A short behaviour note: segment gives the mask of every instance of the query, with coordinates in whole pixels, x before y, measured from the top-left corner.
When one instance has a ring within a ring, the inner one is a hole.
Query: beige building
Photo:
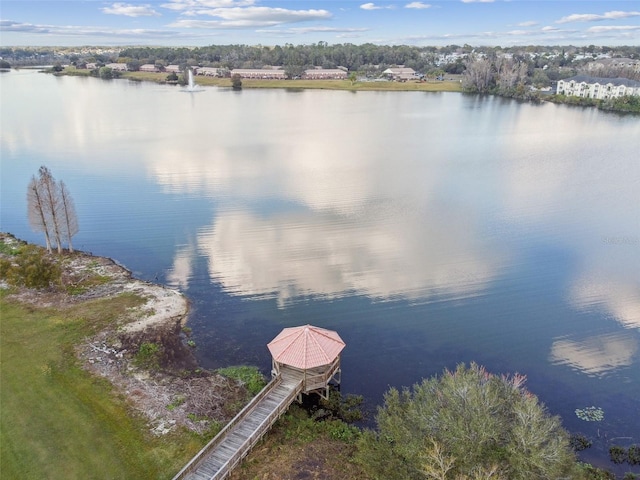
[[[397,81],[402,81],[413,80],[418,79],[416,73],[412,68],[402,67],[392,67],[383,71],[383,74]]]
[[[139,71],[144,72],[157,72],[159,71],[157,67],[153,64],[144,64],[140,66]]]
[[[304,72],[303,78],[308,79],[345,79],[348,77],[348,73],[346,71],[339,69],[330,69],[316,68],[314,69],[309,69]]]
[[[587,69],[591,72],[595,74],[599,71],[615,68],[616,69],[628,69],[636,73],[640,72],[640,60],[628,58],[602,58],[604,59],[599,59],[587,64]]]
[[[286,72],[282,69],[235,69],[230,72],[232,77],[237,74],[242,78],[249,79],[286,79]]]
[[[126,63],[110,63],[105,65],[106,67],[110,68],[114,71],[127,71],[128,69]]]

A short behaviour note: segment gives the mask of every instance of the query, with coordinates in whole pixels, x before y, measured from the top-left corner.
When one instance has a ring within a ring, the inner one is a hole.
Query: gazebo
[[[329,390],[329,383],[333,380],[339,384],[341,375],[340,362],[340,354],[345,345],[337,332],[309,325],[286,328],[267,345],[272,356],[272,373],[274,377],[280,375],[284,378],[292,378],[298,381],[303,380],[303,393],[316,393],[328,400]]]

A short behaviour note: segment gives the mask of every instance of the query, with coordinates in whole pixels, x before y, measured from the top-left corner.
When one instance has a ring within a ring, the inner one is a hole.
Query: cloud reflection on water
[[[307,212],[303,214],[285,213],[266,219],[244,211],[235,211],[219,214],[210,230],[198,236],[199,250],[209,258],[209,272],[213,280],[220,282],[231,294],[276,297],[281,307],[299,296],[316,295],[332,299],[353,292],[381,300],[396,298],[421,299],[437,294],[460,297],[477,293],[492,278],[500,262],[472,243],[473,237],[465,235],[465,223],[455,216],[451,218],[447,229],[433,229],[411,217],[401,217],[380,221],[364,218],[335,218],[330,215]]]
[[[550,361],[554,364],[566,364],[588,375],[601,376],[608,374],[622,367],[632,366],[638,347],[638,341],[634,338],[622,333],[593,336],[579,341],[563,339],[554,341],[550,353]]]

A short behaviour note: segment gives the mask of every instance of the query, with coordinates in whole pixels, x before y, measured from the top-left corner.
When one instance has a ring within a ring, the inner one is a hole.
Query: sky
[[[454,45],[490,46],[539,45],[640,45],[640,0],[587,0],[403,0],[166,0],[126,1],[76,0],[2,0],[0,4],[0,46],[114,46],[137,45],[174,46],[203,46],[217,44],[270,45],[328,43],[434,46]]]

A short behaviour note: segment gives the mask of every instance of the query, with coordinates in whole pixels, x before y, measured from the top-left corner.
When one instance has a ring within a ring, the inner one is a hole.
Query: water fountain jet
[[[187,72],[188,78],[188,83],[186,89],[183,91],[192,92],[196,92],[204,90],[196,84],[195,83],[193,71],[193,70],[188,68]]]

